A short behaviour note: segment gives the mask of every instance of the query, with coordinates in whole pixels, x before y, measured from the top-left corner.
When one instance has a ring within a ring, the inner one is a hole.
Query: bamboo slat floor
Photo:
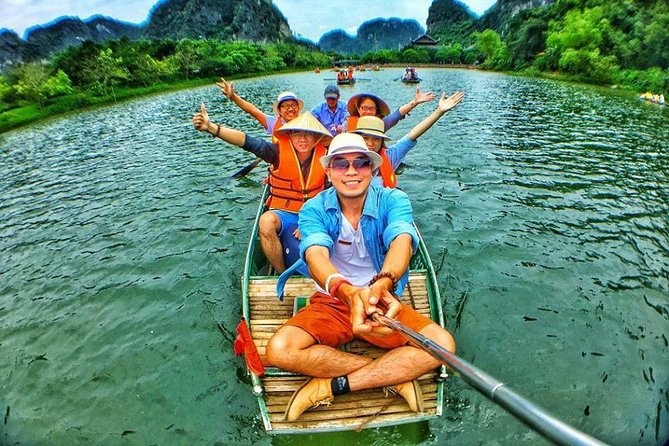
[[[317,407],[306,412],[295,422],[285,422],[284,411],[291,396],[308,378],[301,375],[284,372],[270,367],[261,379],[265,394],[265,399],[273,433],[299,429],[308,429],[312,432],[349,429],[358,430],[369,427],[418,421],[415,413],[411,411],[403,398],[386,393],[383,389],[372,389],[339,396],[330,405]],[[262,358],[265,363],[265,347],[269,339],[280,326],[292,316],[295,297],[309,297],[314,291],[313,281],[299,277],[289,279],[285,292],[283,303],[276,298],[276,277],[257,277],[249,279],[250,328],[252,336]],[[411,272],[403,302],[411,305],[424,315],[430,316],[430,310],[425,272]],[[419,379],[424,398],[424,419],[432,418],[442,414],[437,381],[439,375],[437,369],[431,373],[423,375]],[[348,351],[373,357],[379,357],[384,351],[361,340],[356,340],[343,347]]]

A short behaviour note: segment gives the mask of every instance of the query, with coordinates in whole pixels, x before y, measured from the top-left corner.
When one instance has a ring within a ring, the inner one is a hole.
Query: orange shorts
[[[410,339],[397,332],[382,336],[355,335],[352,330],[349,309],[343,301],[317,291],[310,298],[310,303],[284,324],[301,328],[314,337],[319,344],[325,345],[337,348],[357,337],[363,339],[369,343],[385,349],[392,349],[408,344]],[[407,327],[417,332],[434,321],[422,315],[409,306],[404,305],[395,318],[397,320]]]

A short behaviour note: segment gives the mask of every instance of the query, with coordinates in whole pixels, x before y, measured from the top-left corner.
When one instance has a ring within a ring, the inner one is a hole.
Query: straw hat
[[[383,162],[381,156],[367,148],[367,146],[362,136],[354,133],[347,132],[336,135],[332,140],[326,155],[320,158],[320,163],[326,169],[333,157],[351,153],[359,153],[367,156],[372,162],[372,170],[376,170]]]
[[[365,98],[369,98],[373,100],[376,104],[377,108],[380,112],[382,117],[384,117],[390,114],[390,109],[386,102],[377,96],[369,93],[363,93],[352,96],[349,100],[347,104],[347,110],[351,116],[359,116],[359,113],[357,107],[360,102]]]
[[[296,94],[290,91],[284,91],[279,94],[276,100],[273,105],[273,110],[276,115],[280,114],[279,113],[279,107],[281,103],[287,100],[295,100],[298,104],[298,112],[302,110],[304,104],[302,100],[298,98]]]
[[[357,127],[353,132],[358,134],[375,137],[381,138],[385,140],[390,140],[391,138],[384,133],[385,127],[383,120],[375,116],[363,116],[358,119]]]
[[[317,134],[321,136],[330,138],[331,136],[330,132],[313,116],[311,112],[305,112],[292,120],[282,125],[276,132],[304,131],[305,131]]]

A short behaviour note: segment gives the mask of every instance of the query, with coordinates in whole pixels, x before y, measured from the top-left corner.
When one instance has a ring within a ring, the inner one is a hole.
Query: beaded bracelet
[[[220,132],[221,126],[218,124],[216,124],[217,128],[217,130],[215,134],[212,134],[212,137],[218,137]]]
[[[392,285],[390,291],[392,293],[396,292],[397,286],[397,280],[394,274],[390,272],[386,271],[383,271],[373,276],[369,283],[369,286],[371,286],[376,282],[382,278],[387,278],[391,279],[392,283]]]

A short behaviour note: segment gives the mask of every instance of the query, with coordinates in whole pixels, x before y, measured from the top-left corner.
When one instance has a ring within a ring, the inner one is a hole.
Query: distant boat
[[[345,78],[337,79],[337,84],[340,85],[351,85],[355,83],[356,81],[355,77],[350,77],[352,78]]]
[[[421,82],[421,79],[419,78],[415,68],[410,67],[406,67],[404,75],[401,77],[401,81],[405,83],[414,84]]]
[[[661,105],[665,105],[665,98],[663,94],[655,94],[648,92],[645,93],[640,95],[639,98],[647,101]]]

